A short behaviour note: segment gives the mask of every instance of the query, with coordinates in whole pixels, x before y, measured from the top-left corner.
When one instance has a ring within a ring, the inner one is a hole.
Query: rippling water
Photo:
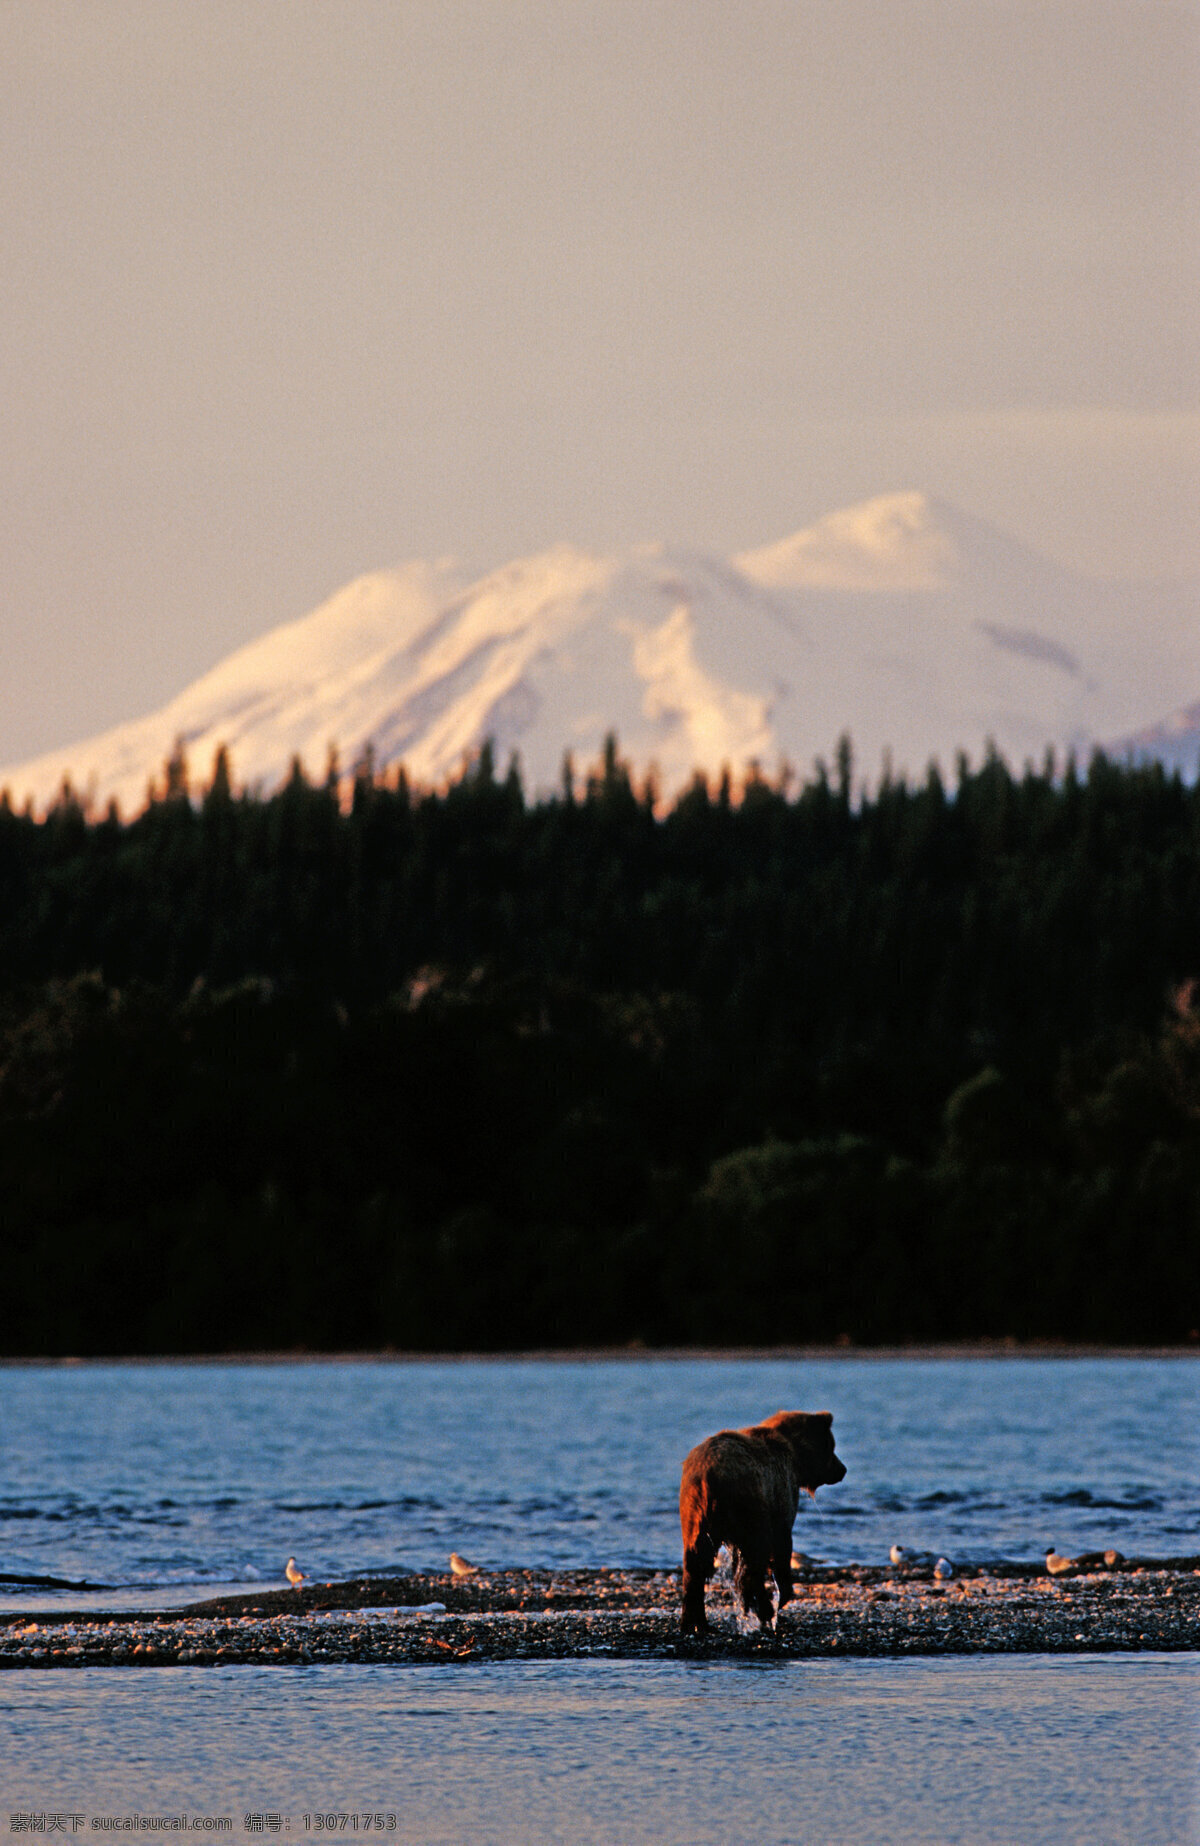
[[[579,1661],[431,1668],[174,1669],[170,1672],[10,1673],[0,1676],[0,1705],[7,1745],[0,1772],[5,1811],[80,1813],[89,1839],[94,1819],[163,1815],[232,1820],[232,1839],[266,1838],[263,1816],[276,1816],[279,1841],[325,1838],[325,1814],[343,1839],[418,1842],[423,1846],[543,1845],[776,1846],[865,1842],[902,1846],[1183,1846],[1196,1840],[1200,1659],[1161,1656],[702,1664]],[[364,1813],[396,1816],[392,1831],[364,1833]]]
[[[0,1369],[0,1573],[101,1582],[148,1600],[204,1585],[276,1580],[289,1553],[318,1579],[399,1568],[444,1568],[451,1548],[489,1565],[672,1565],[680,1555],[676,1503],[681,1457],[702,1435],[785,1408],[830,1409],[847,1479],[800,1506],[796,1546],[827,1560],[882,1561],[893,1540],[963,1558],[1039,1557],[1050,1542],[1067,1551],[1115,1545],[1127,1553],[1176,1554],[1200,1551],[1200,1371],[1191,1359],[877,1360],[855,1357],[833,1361],[684,1359],[54,1366]],[[7,1606],[32,1599],[17,1585],[0,1585]]]

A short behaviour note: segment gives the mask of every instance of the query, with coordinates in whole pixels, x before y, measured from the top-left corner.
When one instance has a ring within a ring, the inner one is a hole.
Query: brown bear
[[[704,1591],[723,1543],[731,1547],[737,1598],[744,1613],[755,1612],[764,1630],[774,1629],[775,1604],[767,1585],[768,1568],[775,1578],[781,1608],[793,1598],[792,1533],[801,1487],[813,1494],[818,1486],[842,1481],[847,1470],[835,1454],[831,1413],[778,1412],[753,1427],[718,1432],[694,1447],[684,1460],[680,1493],[680,1514],[683,1544],[682,1634],[707,1632]]]

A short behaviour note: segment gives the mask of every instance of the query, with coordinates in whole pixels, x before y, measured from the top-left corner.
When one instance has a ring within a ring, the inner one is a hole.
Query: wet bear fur
[[[684,1460],[680,1493],[680,1515],[683,1545],[682,1634],[704,1634],[708,1627],[704,1604],[705,1590],[722,1544],[731,1547],[737,1601],[745,1614],[756,1613],[763,1629],[774,1630],[775,1604],[767,1583],[768,1571],[774,1576],[781,1608],[793,1598],[792,1533],[801,1488],[814,1492],[818,1486],[840,1482],[847,1472],[834,1451],[831,1413],[778,1412],[755,1426],[716,1433],[694,1447]]]

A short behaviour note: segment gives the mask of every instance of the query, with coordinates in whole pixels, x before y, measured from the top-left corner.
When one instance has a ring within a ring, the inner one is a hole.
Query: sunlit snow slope
[[[1169,770],[1177,770],[1189,781],[1195,780],[1200,769],[1200,700],[1174,712],[1160,722],[1147,726],[1115,742],[1112,752],[1120,759],[1128,758],[1138,762],[1159,762]]]
[[[887,755],[895,771],[920,776],[933,756],[949,771],[960,748],[977,758],[989,739],[1017,764],[1054,746],[1078,749],[1137,730],[1200,687],[1200,627],[1186,589],[1121,591],[1069,574],[990,527],[920,494],[904,492],[835,513],[789,538],[728,560],[652,545],[599,557],[564,544],[466,583],[447,565],[417,563],[360,577],[314,611],[235,652],[155,714],[0,772],[15,801],[51,802],[67,775],[78,790],[135,812],[177,740],[184,744],[195,780],[206,781],[217,746],[228,745],[237,781],[270,790],[299,755],[310,774],[323,775],[331,746],[348,767],[371,745],[378,766],[402,763],[419,784],[442,782],[490,737],[501,766],[515,750],[532,791],[557,786],[566,750],[583,766],[595,761],[610,730],[639,774],[655,768],[664,794],[682,787],[695,770],[743,772],[753,761],[772,774],[784,759],[803,772],[849,731],[861,773],[874,778]]]

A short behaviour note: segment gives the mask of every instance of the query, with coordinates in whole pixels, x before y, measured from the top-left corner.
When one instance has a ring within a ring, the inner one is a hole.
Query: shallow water
[[[451,1548],[490,1566],[674,1565],[679,1557],[677,1494],[681,1456],[702,1435],[788,1407],[829,1408],[848,1479],[800,1506],[795,1545],[827,1560],[883,1561],[892,1541],[961,1558],[1039,1557],[1050,1543],[1065,1551],[1116,1546],[1128,1554],[1180,1554],[1200,1551],[1200,1370],[1191,1359],[876,1360],[857,1356],[838,1361],[669,1360],[103,1365],[0,1368],[0,1570],[117,1585],[112,1602],[176,1600],[204,1585],[277,1580],[291,1553],[311,1578],[402,1568],[444,1568]],[[0,1607],[46,1605],[53,1597],[0,1583]]]
[[[507,1662],[461,1668],[333,1668],[7,1673],[0,1677],[3,1812],[80,1814],[80,1835],[96,1839],[95,1818],[168,1815],[232,1819],[232,1839],[268,1837],[247,1815],[278,1815],[278,1838],[319,1838],[313,1817],[346,1814],[342,1837],[363,1837],[366,1812],[386,1817],[382,1838],[459,1846],[654,1842],[654,1846],[868,1842],[954,1846],[1182,1846],[1197,1839],[1200,1655],[762,1663]]]

